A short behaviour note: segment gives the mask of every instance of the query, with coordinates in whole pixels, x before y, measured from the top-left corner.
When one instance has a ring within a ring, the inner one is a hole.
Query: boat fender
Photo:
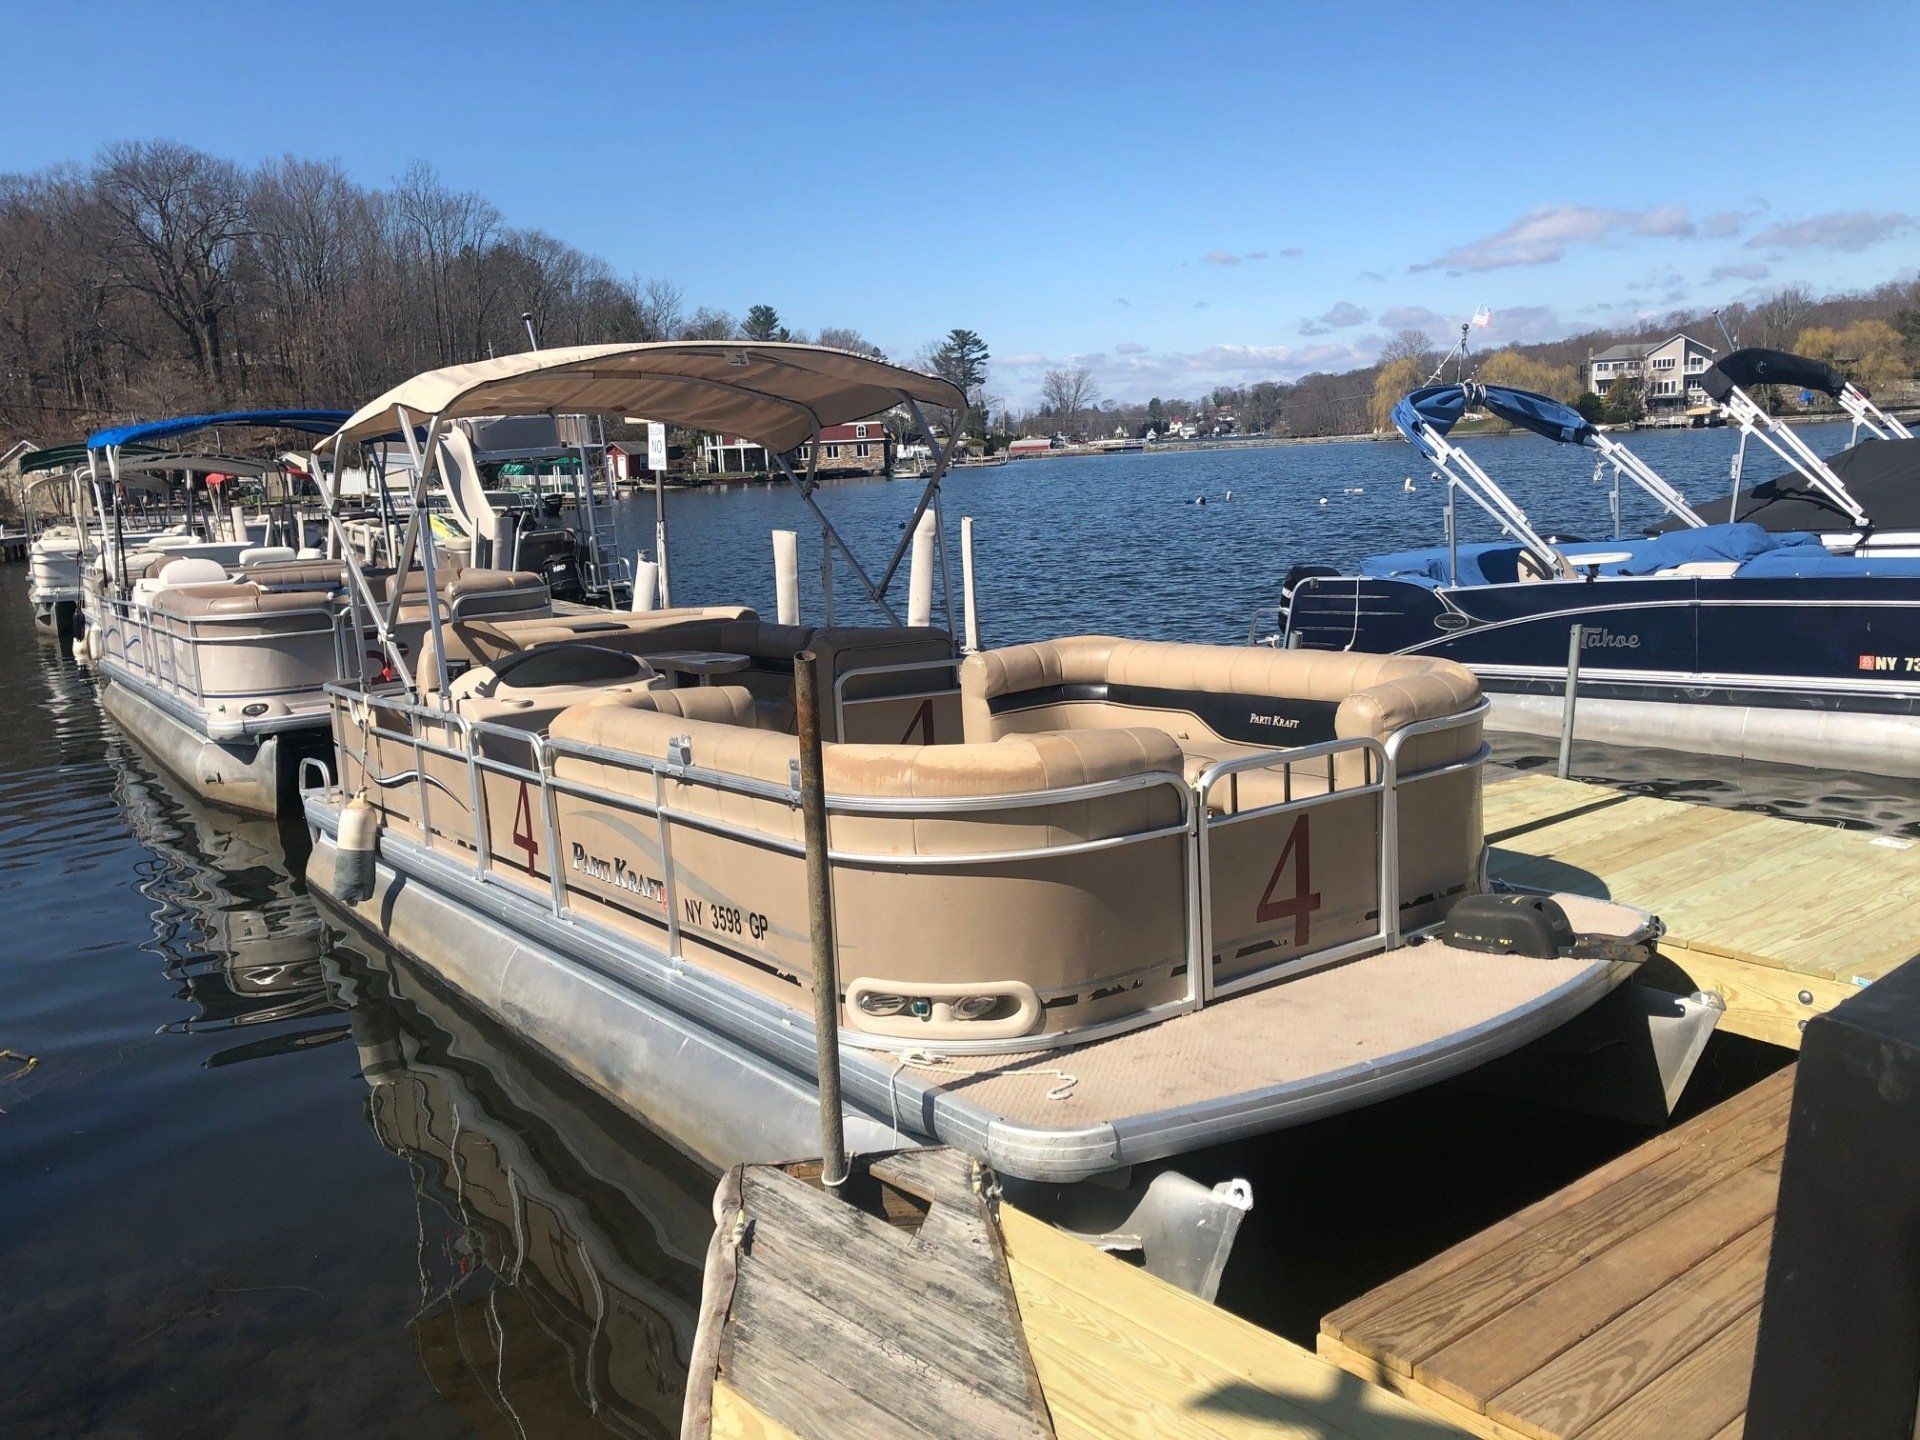
[[[1525,894],[1480,894],[1462,897],[1450,910],[1436,933],[1443,942],[1461,950],[1483,953],[1502,953],[1537,958],[1554,958],[1566,955],[1575,947],[1576,936],[1563,908],[1551,897]]]
[[[335,884],[336,896],[347,904],[358,904],[371,898],[374,891],[375,859],[379,826],[379,813],[360,792],[342,810],[337,834]]]

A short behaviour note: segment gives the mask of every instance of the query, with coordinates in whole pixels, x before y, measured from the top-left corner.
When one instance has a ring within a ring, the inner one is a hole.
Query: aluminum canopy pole
[[[418,541],[427,513],[427,495],[438,464],[438,443],[442,428],[442,417],[436,414],[429,423],[424,445],[415,439],[411,418],[403,406],[394,406],[401,424],[402,434],[415,468],[412,490],[416,510],[403,543],[406,562],[396,569],[388,625],[396,623],[404,591],[404,583],[413,545]],[[429,529],[421,552],[429,625],[435,650],[437,693],[442,709],[452,706],[448,686],[447,664],[440,615],[433,538]]]
[[[1790,428],[1775,421],[1739,386],[1733,386],[1720,407],[1741,427],[1743,434],[1751,434],[1844,511],[1857,526],[1870,529],[1871,522],[1867,513],[1852,496],[1843,481]]]
[[[111,446],[107,451],[111,487],[115,582],[124,598],[130,588],[126,582],[123,510],[124,496],[119,471],[119,447]]]
[[[389,666],[403,681],[410,695],[418,694],[412,674],[389,627],[385,624],[380,603],[375,596],[337,511],[341,445],[337,444],[334,451],[334,474],[331,484],[327,481],[318,450],[310,452],[316,484],[320,494],[323,520],[340,549],[349,579],[350,622],[353,626],[355,659],[364,682],[363,615],[373,624],[378,642]]]
[[[1564,576],[1571,572],[1571,567],[1564,556],[1533,529],[1524,512],[1464,451],[1453,445],[1427,422],[1421,420],[1417,433],[1429,459],[1454,481],[1511,536],[1553,575]]]
[[[1838,402],[1854,422],[1854,439],[1863,426],[1879,439],[1912,439],[1911,431],[1900,421],[1881,410],[1866,393],[1849,381],[1838,396]]]
[[[773,454],[774,462],[789,481],[794,485],[802,500],[812,512],[820,524],[824,533],[845,557],[864,587],[869,598],[883,613],[891,625],[900,626],[902,622],[887,601],[883,590],[875,584],[857,556],[847,544],[804,484],[800,480],[783,454]],[[816,450],[818,433],[816,429]]]
[[[899,542],[887,566],[881,581],[882,589],[889,588],[911,544],[913,534],[923,513],[934,500],[957,446],[951,437],[945,447],[940,446],[916,402],[910,397],[903,394],[899,397],[904,401],[936,457],[936,463],[913,512],[907,521]]]
[[[1623,472],[1673,515],[1692,527],[1701,527],[1708,524],[1676,489],[1627,447],[1596,430],[1591,434],[1595,449],[1615,467],[1616,477]]]

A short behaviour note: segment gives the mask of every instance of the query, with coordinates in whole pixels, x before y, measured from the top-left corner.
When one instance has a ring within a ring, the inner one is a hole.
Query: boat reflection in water
[[[173,1034],[233,1032],[203,1063],[212,1068],[353,1040],[369,1091],[365,1115],[379,1143],[408,1164],[413,1183],[417,1308],[408,1326],[422,1372],[477,1435],[677,1435],[715,1176],[537,1057],[378,946],[336,947],[302,884],[305,832],[207,806],[122,740],[119,749],[114,798],[147,851],[137,886],[152,904],[152,951],[190,1010],[162,1027]]]
[[[166,1033],[236,1032],[234,1044],[207,1057],[210,1068],[344,1040],[349,1030],[326,986],[320,963],[324,928],[300,878],[307,848],[304,835],[271,819],[244,817],[213,807],[169,776],[125,741],[109,741],[122,749],[114,793],[131,830],[151,855],[137,867],[139,889],[153,904],[153,939],[144,947],[155,954],[193,1012],[163,1026]]]
[[[327,964],[347,1012],[369,1091],[367,1117],[380,1143],[410,1165],[416,1202],[419,1308],[410,1325],[420,1364],[437,1390],[481,1435],[677,1435],[710,1218],[714,1176],[428,981],[404,959],[377,950],[338,948]]]

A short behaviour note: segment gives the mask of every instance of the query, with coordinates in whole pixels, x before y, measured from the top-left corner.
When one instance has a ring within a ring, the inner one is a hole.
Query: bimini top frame
[[[454,420],[507,415],[644,416],[689,428],[739,435],[763,446],[821,524],[829,608],[832,553],[837,548],[859,578],[868,597],[892,624],[901,622],[886,598],[919,521],[931,504],[938,524],[940,483],[951,462],[954,443],[939,444],[921,410],[922,404],[964,413],[967,397],[949,381],[845,351],[811,345],[725,341],[680,341],[545,349],[427,372],[395,387],[359,410],[316,448],[316,475],[320,451],[337,453],[347,442],[376,443],[400,435],[411,460],[414,504],[394,565],[404,572],[419,554],[429,594],[435,593],[432,546],[419,547],[429,493],[442,466],[441,441]],[[858,420],[905,405],[938,456],[894,553],[876,579],[861,562],[815,499],[820,444],[813,444],[806,477],[795,474],[785,454],[829,426]],[[397,585],[385,608],[377,604],[348,546],[343,545],[352,581],[372,610],[384,649],[412,692],[414,679],[390,640],[402,593]],[[428,606],[440,666],[438,693],[448,703],[437,606]],[[942,540],[939,555],[951,628],[953,603]],[[337,523],[330,486],[321,486],[330,523]]]
[[[166,457],[171,466],[160,458],[165,454],[153,448],[151,442],[178,438],[218,428],[297,431],[324,436],[348,418],[347,411],[305,408],[211,413],[140,422],[102,429],[91,434],[85,444],[85,459],[96,494],[96,505],[105,510],[98,497],[100,481],[99,458],[104,454],[112,487],[117,496],[125,474],[136,468],[133,456],[138,453],[137,469],[147,470],[173,468],[200,469],[189,456]],[[116,575],[124,589],[123,535],[119,504],[112,506]]]
[[[1747,392],[1747,386],[1778,384],[1823,393],[1836,401],[1853,422],[1850,443],[1857,443],[1863,428],[1879,439],[1913,439],[1907,427],[1875,406],[1867,394],[1825,362],[1781,351],[1750,347],[1731,352],[1702,375],[1701,387],[1741,433],[1740,446],[1732,466],[1733,500],[1729,520],[1736,516],[1747,438],[1757,438],[1865,531],[1871,528],[1871,519],[1840,478],[1791,428],[1773,419]]]
[[[1452,495],[1463,491],[1531,555],[1542,573],[1565,578],[1574,572],[1565,555],[1535,530],[1521,507],[1464,451],[1447,439],[1452,429],[1470,408],[1483,408],[1500,419],[1560,443],[1589,446],[1615,471],[1615,520],[1618,527],[1618,478],[1624,474],[1670,513],[1692,528],[1707,524],[1678,491],[1627,447],[1601,432],[1574,409],[1557,400],[1534,392],[1470,382],[1427,386],[1408,393],[1393,409],[1392,420],[1403,436],[1426,456],[1449,487],[1449,538],[1452,542]]]

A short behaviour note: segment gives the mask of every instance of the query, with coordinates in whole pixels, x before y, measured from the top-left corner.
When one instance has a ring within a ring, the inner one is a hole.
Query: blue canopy
[[[107,428],[96,432],[86,441],[89,451],[122,446],[135,441],[149,442],[193,433],[220,426],[294,430],[323,435],[334,433],[351,416],[349,411],[324,409],[299,409],[295,410],[260,410],[186,416]]]
[[[1550,397],[1522,390],[1467,382],[1462,384],[1432,385],[1411,391],[1396,404],[1392,413],[1393,423],[1410,442],[1417,443],[1417,427],[1423,423],[1445,436],[1471,407],[1479,406],[1501,419],[1560,443],[1583,444],[1594,432],[1591,425],[1577,410]]]

